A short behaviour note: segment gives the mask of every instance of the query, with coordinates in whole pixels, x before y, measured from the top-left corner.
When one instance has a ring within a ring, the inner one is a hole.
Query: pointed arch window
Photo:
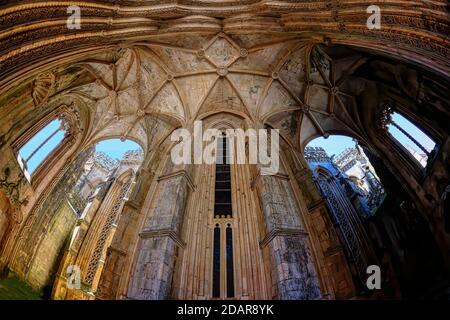
[[[401,155],[405,160],[412,159],[404,164],[411,168],[411,174],[418,179],[423,178],[424,170],[435,157],[438,150],[438,142],[429,133],[430,130],[419,128],[412,119],[402,112],[400,112],[401,106],[398,106],[392,102],[386,102],[381,111],[380,124],[383,131],[389,139],[386,142],[401,153]]]
[[[232,229],[231,224],[227,224],[226,231],[226,268],[227,268],[226,272],[227,294],[227,298],[233,298],[234,296],[234,273],[233,250],[233,242]]]
[[[220,248],[221,237],[220,234],[220,227],[217,223],[214,229],[213,242],[214,240],[213,247],[214,245],[213,254],[213,298],[220,298],[220,277],[221,279],[220,272],[221,259]]]
[[[215,202],[214,213],[215,216],[228,216],[232,217],[231,188],[231,175],[229,153],[228,147],[229,143],[224,133],[222,136],[218,137],[216,164],[215,198]]]
[[[57,148],[59,144],[63,141],[66,134],[66,131],[60,119],[54,119],[42,129],[25,144],[19,150],[18,159],[22,166],[22,168],[30,177],[38,167],[48,156],[51,152]]]
[[[215,191],[214,216],[213,247],[212,298],[230,299],[235,298],[233,248],[233,218],[231,185],[230,146],[228,139],[224,133],[217,138],[216,170]]]
[[[421,167],[425,168],[434,155],[437,144],[430,136],[417,126],[403,114],[397,111],[390,105],[386,107],[386,109],[382,123],[389,134],[394,140],[398,144],[413,158],[414,158]]]
[[[51,164],[55,164],[60,158],[64,150],[70,146],[73,141],[79,128],[78,115],[73,107],[63,105],[42,119],[27,131],[18,139],[12,145],[17,160],[25,176],[29,182],[35,183],[41,179],[45,171],[44,168],[51,168]]]

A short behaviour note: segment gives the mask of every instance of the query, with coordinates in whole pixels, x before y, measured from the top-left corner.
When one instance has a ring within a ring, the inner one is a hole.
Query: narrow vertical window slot
[[[234,276],[233,255],[233,244],[232,229],[229,223],[226,229],[226,262],[227,278],[226,276],[227,284],[227,298],[233,298],[234,296]]]
[[[220,259],[221,261],[220,252],[220,228],[218,224],[215,225],[214,232],[213,257],[213,298],[220,298]]]

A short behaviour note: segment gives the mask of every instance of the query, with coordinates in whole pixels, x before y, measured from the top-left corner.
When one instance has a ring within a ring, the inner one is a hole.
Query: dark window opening
[[[227,297],[230,298],[234,297],[234,274],[233,269],[234,271],[233,264],[233,248],[232,233],[232,229],[230,225],[228,223],[228,227],[226,229],[226,258],[227,280]]]
[[[220,229],[218,224],[214,229],[214,234],[213,255],[213,298],[220,298]]]
[[[218,138],[217,152],[216,161],[216,169],[215,192],[215,197],[214,216],[232,216],[231,183],[231,177],[229,156],[228,147],[228,141],[224,135]]]

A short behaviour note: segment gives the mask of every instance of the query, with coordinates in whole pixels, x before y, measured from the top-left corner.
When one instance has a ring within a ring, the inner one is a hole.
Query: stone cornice
[[[311,204],[308,207],[308,211],[311,213],[317,209],[323,206],[324,207],[325,207],[325,203],[324,199],[320,199],[316,201],[315,201]]]
[[[148,238],[163,237],[168,237],[172,239],[180,248],[184,248],[187,244],[179,237],[178,233],[173,230],[169,229],[159,229],[157,230],[144,230],[139,233],[139,237],[144,239]]]
[[[260,241],[260,247],[262,248],[268,245],[275,237],[280,236],[301,237],[307,237],[308,233],[305,231],[301,229],[278,228],[277,228],[275,228],[267,234],[266,235],[263,240]]]
[[[186,170],[180,170],[168,174],[159,176],[157,181],[159,182],[177,177],[182,176],[186,179],[187,182],[189,187],[194,191],[196,188],[190,175]]]
[[[116,248],[112,246],[111,246],[107,249],[110,251],[112,251],[120,255],[121,256],[126,256],[127,254],[127,252],[122,250],[118,248]]]

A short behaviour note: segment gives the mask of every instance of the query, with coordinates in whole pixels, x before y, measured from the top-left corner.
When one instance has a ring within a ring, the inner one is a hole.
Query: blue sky
[[[408,120],[399,114],[397,113],[392,114],[392,118],[399,126],[405,130],[415,139],[423,146],[424,146],[426,150],[430,152],[434,148],[435,144],[426,134],[421,131],[413,124]],[[401,144],[405,146],[409,146],[417,150],[419,149],[413,142],[400,131],[392,125],[388,126],[389,131]],[[420,154],[423,152],[419,150]]]
[[[109,156],[114,159],[121,159],[126,151],[135,150],[141,149],[140,145],[139,145],[133,141],[129,140],[123,141],[123,142],[118,139],[110,139],[99,142],[96,146],[96,151],[103,152]]]
[[[100,151],[105,153],[113,159],[120,159],[123,157],[124,153],[130,150],[142,149],[138,144],[130,140],[127,140],[123,142],[118,139],[111,139],[99,142],[96,146],[96,151]],[[26,160],[40,144],[59,128],[60,124],[60,120],[54,120],[42,129],[20,149],[19,153],[23,160]],[[28,171],[31,175],[40,164],[64,138],[64,132],[60,130],[48,141],[28,160],[27,165]]]
[[[22,159],[26,160],[38,146],[56,130],[57,130],[60,125],[60,120],[54,120],[41,130],[20,149],[20,154]],[[64,137],[64,131],[60,131],[56,134],[39,149],[27,163],[28,172],[31,174],[39,165],[46,156],[62,141]]]
[[[326,151],[329,156],[337,155],[347,148],[351,148],[355,147],[355,143],[352,138],[346,136],[338,135],[331,135],[326,139],[322,137],[313,140],[307,145],[310,147],[322,147]]]
[[[321,137],[313,140],[307,145],[313,147],[322,147],[327,152],[329,156],[337,155],[347,148],[351,148],[355,146],[355,142],[350,137],[339,135],[331,135],[328,139]],[[429,137],[408,120],[399,114],[394,112],[392,118],[396,123],[413,137],[429,151],[430,151],[434,148],[435,144]],[[422,152],[413,142],[394,126],[390,125],[389,124],[388,129],[392,136],[405,146],[409,146],[421,153]]]
[[[340,153],[347,148],[351,148],[355,146],[355,142],[350,137],[339,135],[331,135],[327,140],[322,137],[317,138],[310,142],[307,146],[316,147],[323,147],[329,156],[336,155]],[[142,149],[138,144],[130,140],[127,140],[123,142],[118,139],[110,139],[99,142],[96,146],[96,151],[104,152],[113,159],[121,159],[126,151]],[[395,112],[391,117],[398,125],[404,129],[429,151],[433,149],[435,144],[429,137],[408,120],[399,114]],[[24,160],[48,137],[60,126],[60,120],[53,120],[21,148],[19,153]],[[64,132],[60,131],[47,141],[43,146],[27,163],[29,173],[31,174],[39,165],[42,161],[64,138]],[[388,126],[389,131],[399,142],[405,146],[409,146],[417,150],[419,149],[413,142],[396,128],[391,125]]]

